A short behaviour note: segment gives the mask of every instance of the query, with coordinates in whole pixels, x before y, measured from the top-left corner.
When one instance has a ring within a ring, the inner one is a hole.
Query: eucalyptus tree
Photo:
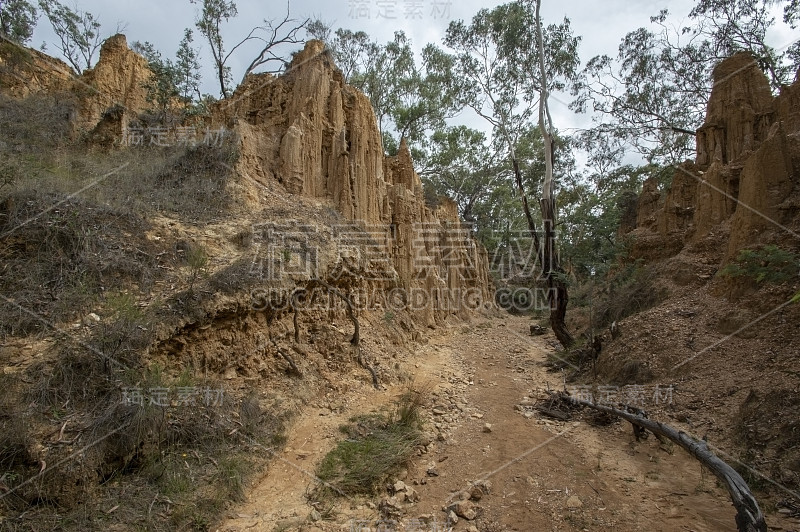
[[[411,42],[403,31],[396,31],[392,40],[383,45],[373,44],[367,47],[363,68],[354,71],[351,77],[351,84],[356,87],[367,95],[373,107],[381,134],[385,140],[391,129],[392,114],[396,113],[401,104],[402,93],[408,88],[406,81],[414,76],[416,68],[414,54],[411,46]]]
[[[420,154],[420,150],[430,132],[445,127],[445,121],[459,110],[456,99],[457,83],[453,73],[453,58],[434,45],[428,44],[422,49],[419,59],[414,53],[410,39],[401,31],[395,32],[392,40],[382,44],[372,40],[365,32],[339,29],[327,44],[346,81],[360,90],[370,99],[384,143],[384,148],[390,155],[395,153],[401,139],[405,138],[413,150]]]
[[[605,154],[613,162],[619,162],[626,148],[632,148],[651,163],[674,165],[694,155],[696,129],[702,124],[713,82],[711,72],[720,61],[735,52],[743,50],[751,52],[756,63],[765,71],[774,89],[791,82],[800,64],[800,41],[783,43],[781,49],[767,45],[768,32],[775,24],[774,12],[782,4],[784,22],[794,28],[798,25],[798,0],[698,0],[686,18],[689,23],[677,27],[671,22],[670,13],[665,9],[650,18],[650,27],[641,27],[627,34],[622,40],[616,58],[606,55],[596,56],[588,62],[583,72],[585,77],[578,90],[579,98],[573,103],[576,110],[598,112],[598,118],[592,132],[586,134],[588,138],[604,137],[603,144],[587,143],[587,147],[599,146],[612,149]]]
[[[574,341],[563,322],[568,299],[567,290],[560,271],[554,237],[555,217],[552,193],[541,202],[546,244],[542,245],[529,203],[518,153],[522,137],[537,120],[541,103],[548,93],[568,89],[575,81],[580,63],[577,50],[580,39],[573,35],[569,19],[543,27],[531,1],[518,0],[494,8],[480,10],[469,23],[454,21],[449,25],[444,42],[454,52],[457,78],[463,81],[459,100],[491,125],[493,135],[502,146],[511,164],[515,184],[521,200],[530,235],[538,253],[543,277],[548,283],[552,327],[561,343],[568,348]],[[545,159],[552,163],[552,141],[545,143]],[[552,192],[553,185],[551,180],[542,189],[544,193]],[[540,131],[549,138],[553,134],[552,126]],[[552,164],[546,175],[552,176]]]
[[[335,63],[342,73],[345,81],[350,84],[359,83],[355,78],[367,70],[379,53],[380,45],[376,42],[371,40],[370,36],[364,31],[353,31],[348,29],[340,28],[329,39],[324,41],[333,54]],[[322,36],[328,32],[318,31],[317,35]]]
[[[184,112],[190,109],[196,98],[199,103],[201,99],[199,90],[200,72],[200,65],[197,51],[191,47],[192,37],[192,30],[186,29],[177,51],[175,60],[168,58],[163,58],[161,52],[157,50],[153,44],[147,41],[143,43],[137,41],[132,44],[131,48],[145,58],[153,75],[142,84],[146,90],[148,102],[154,105],[162,120],[166,119],[172,107],[177,103],[182,104]]]
[[[100,32],[101,24],[95,16],[88,12],[66,6],[57,0],[39,0],[39,7],[50,22],[59,41],[56,46],[74,69],[79,74],[93,65],[95,56],[102,43],[102,37]]]
[[[312,21],[307,18],[303,20],[291,18],[288,1],[286,7],[286,13],[282,18],[269,20],[264,19],[263,24],[253,27],[246,36],[227,49],[222,34],[222,24],[238,16],[238,9],[234,0],[190,0],[191,3],[199,3],[201,7],[195,25],[206,40],[210,48],[220,89],[221,96],[225,98],[229,96],[232,90],[231,85],[233,79],[229,62],[232,54],[245,44],[258,43],[257,51],[245,69],[242,81],[250,74],[258,70],[265,70],[272,73],[281,71],[286,63],[283,53],[283,46],[303,43],[302,30]]]
[[[199,88],[201,77],[200,71],[201,67],[199,53],[192,45],[194,38],[193,31],[187,27],[184,31],[184,36],[179,45],[174,66],[176,77],[176,87],[179,94],[184,103],[191,103],[195,97],[199,100],[201,96]]]
[[[792,82],[799,66],[797,52],[800,48],[800,41],[795,37],[792,42],[778,43],[779,49],[768,44],[768,33],[775,24],[774,7],[783,6],[783,21],[795,29],[800,11],[800,3],[796,0],[697,0],[696,4],[690,12],[688,17],[695,23],[681,30],[696,38],[701,38],[711,43],[713,58],[717,60],[722,59],[742,50],[750,51],[770,81],[775,91]]]
[[[165,59],[152,43],[146,41],[142,43],[137,41],[131,44],[132,50],[141,55],[147,60],[152,75],[142,84],[147,92],[147,101],[154,106],[162,121],[166,118],[171,105],[180,95],[177,87],[178,75],[174,62],[170,58]]]
[[[456,202],[461,218],[468,223],[475,224],[476,231],[491,228],[494,221],[508,218],[508,215],[498,216],[487,203],[496,200],[498,190],[505,188],[511,196],[514,189],[509,189],[507,176],[503,175],[505,162],[498,155],[483,132],[462,125],[448,127],[434,131],[430,137],[423,158],[415,164],[420,177],[432,186],[437,195],[449,197]]]
[[[38,13],[35,6],[26,0],[0,0],[0,33],[7,38],[20,44],[26,44],[31,38],[38,19]]]

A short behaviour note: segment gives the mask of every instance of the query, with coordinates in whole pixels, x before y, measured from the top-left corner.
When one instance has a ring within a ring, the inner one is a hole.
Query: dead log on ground
[[[543,407],[537,407],[536,410],[542,414],[552,418],[557,419],[563,421],[568,421],[572,418],[569,415],[559,410],[550,409]]]
[[[566,395],[565,399],[573,402],[626,420],[638,428],[648,430],[657,436],[664,437],[678,444],[710,470],[726,486],[734,506],[737,511],[735,521],[740,532],[767,532],[765,519],[749,487],[740,474],[729,465],[713,454],[704,440],[696,440],[684,432],[659,422],[628,412],[602,405],[595,404]]]

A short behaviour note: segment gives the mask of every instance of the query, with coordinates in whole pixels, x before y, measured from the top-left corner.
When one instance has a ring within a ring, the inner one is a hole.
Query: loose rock
[[[450,505],[448,509],[453,512],[458,516],[468,520],[473,520],[478,516],[474,503],[468,500],[461,500]]]
[[[410,487],[406,487],[404,494],[404,502],[409,503],[415,503],[419,501],[420,497],[418,493],[415,489]]]
[[[382,499],[378,507],[381,512],[385,517],[390,518],[399,518],[403,514],[402,508],[399,503],[396,497],[386,497]]]
[[[572,509],[577,509],[582,508],[583,504],[579,497],[578,497],[574,495],[568,498],[566,504],[567,508]]]

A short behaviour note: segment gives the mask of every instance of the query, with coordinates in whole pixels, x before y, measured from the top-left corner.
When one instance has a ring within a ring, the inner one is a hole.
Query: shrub
[[[206,267],[208,263],[208,255],[204,246],[201,245],[197,246],[192,246],[187,252],[186,258],[190,268],[189,287],[189,293],[193,291],[194,284],[200,275]]]
[[[644,311],[654,306],[665,299],[667,295],[666,290],[658,288],[656,284],[656,274],[652,269],[640,267],[637,263],[626,267],[614,275],[609,276],[604,293],[597,305],[597,309],[593,319],[595,327],[604,327],[630,316]]]
[[[0,129],[3,133],[3,139],[14,152],[34,153],[40,157],[56,147],[61,146],[72,137],[72,129],[71,118],[76,111],[77,105],[73,98],[39,93],[22,100],[0,95]]]
[[[18,181],[21,170],[15,161],[5,160],[0,162],[0,192],[7,187],[11,188]]]
[[[771,244],[758,249],[742,249],[735,260],[727,265],[719,271],[718,275],[722,277],[737,278],[743,277],[751,279],[759,283],[773,283],[778,284],[792,280],[800,274],[800,255]]]
[[[0,302],[0,334],[22,335],[44,330],[48,327],[71,320],[94,308],[102,295],[102,287],[113,290],[134,285],[145,292],[160,272],[157,266],[157,246],[143,238],[133,246],[130,235],[144,235],[149,225],[141,217],[104,207],[99,207],[59,194],[39,194],[28,192],[13,194],[0,203],[0,260],[6,267],[0,277],[0,292],[6,299]]]

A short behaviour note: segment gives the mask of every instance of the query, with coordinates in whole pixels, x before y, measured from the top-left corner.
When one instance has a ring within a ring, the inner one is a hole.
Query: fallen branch
[[[537,407],[536,410],[542,414],[552,418],[557,419],[563,421],[570,421],[570,415],[558,410],[550,409],[543,407]]]
[[[697,440],[686,434],[660,422],[651,420],[639,415],[614,408],[589,402],[566,395],[564,399],[627,420],[635,427],[648,430],[654,434],[668,439],[678,444],[698,460],[723,482],[727,489],[737,513],[735,520],[739,532],[766,532],[767,528],[765,520],[755,498],[741,475],[725,462],[712,453],[704,440]]]

